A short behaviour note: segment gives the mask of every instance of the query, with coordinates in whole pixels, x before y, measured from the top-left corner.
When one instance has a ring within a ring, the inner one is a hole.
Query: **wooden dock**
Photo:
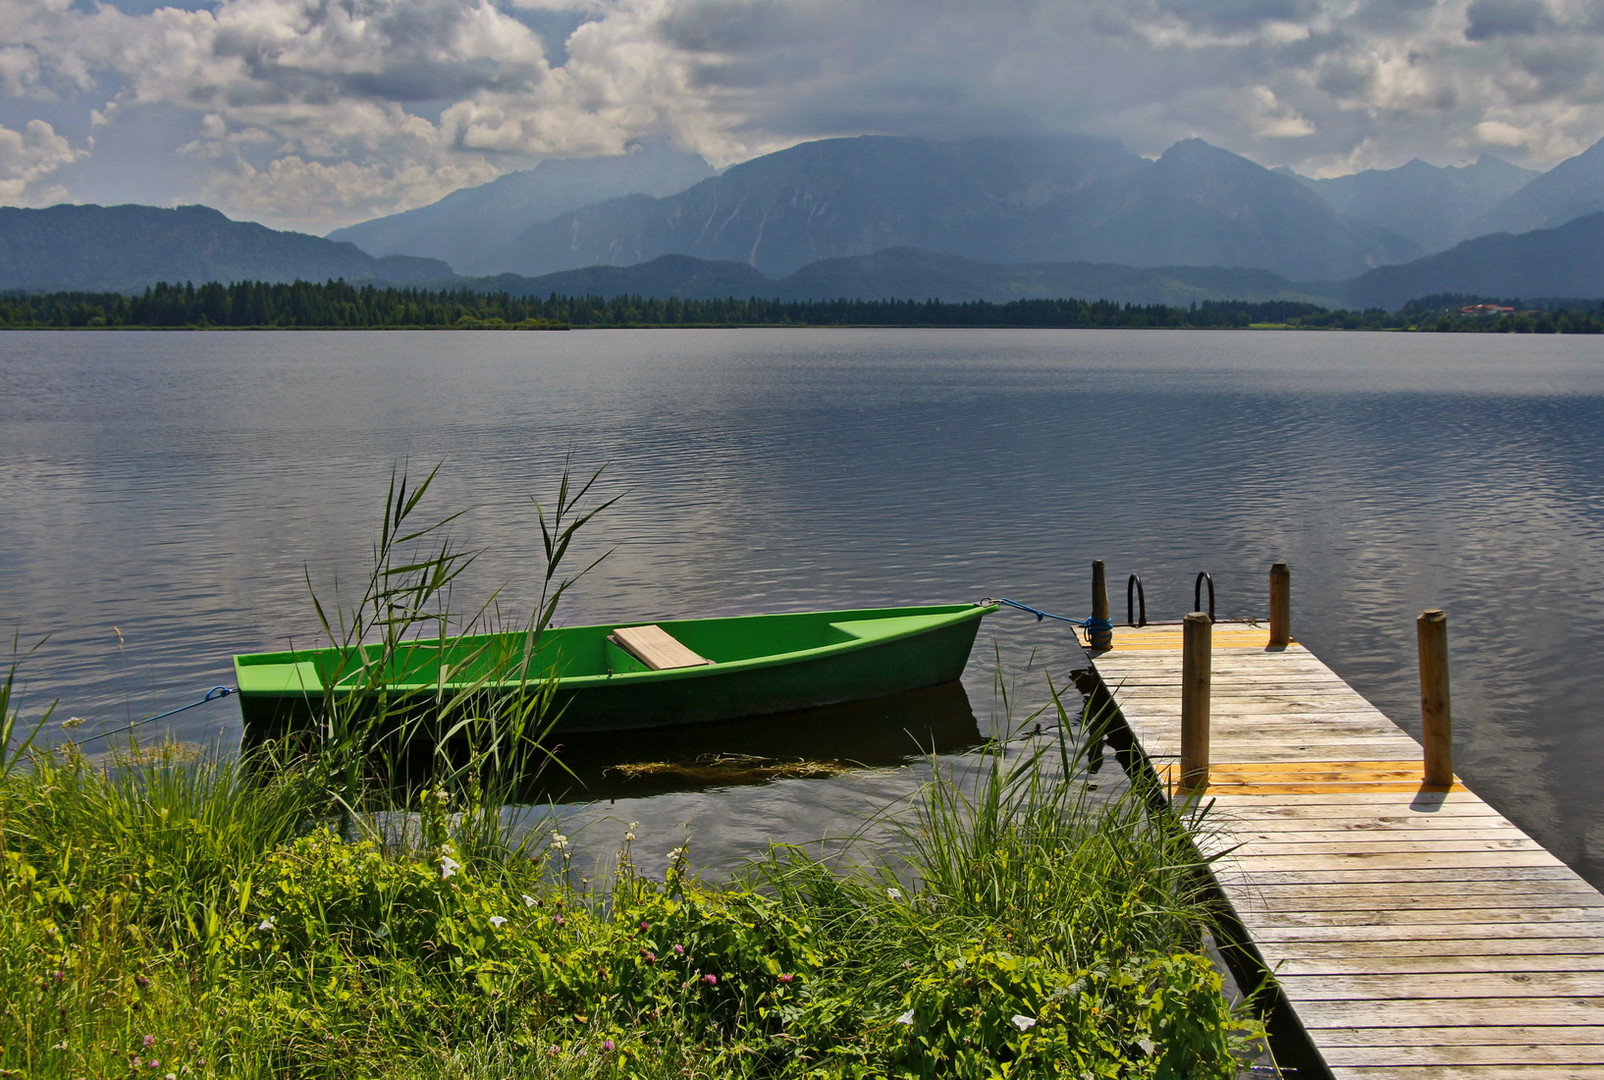
[[[1188,813],[1202,806],[1197,835],[1246,941],[1270,973],[1332,1076],[1338,1079],[1599,1080],[1604,1077],[1604,896],[1459,782],[1424,785],[1421,746],[1300,645],[1270,648],[1267,628],[1221,623],[1213,626],[1207,785],[1184,795],[1177,792],[1181,749],[1182,627],[1115,629],[1112,648],[1087,652],[1136,745],[1138,760]]]

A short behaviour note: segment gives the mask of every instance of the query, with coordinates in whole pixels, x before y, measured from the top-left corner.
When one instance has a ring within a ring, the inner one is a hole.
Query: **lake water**
[[[393,466],[408,459],[415,474],[443,461],[431,512],[466,510],[453,535],[482,554],[459,591],[459,610],[498,593],[503,613],[528,613],[537,598],[541,548],[530,495],[549,500],[567,454],[584,470],[607,463],[601,489],[624,497],[586,532],[578,559],[614,551],[571,595],[561,620],[576,623],[1010,596],[1065,615],[1087,614],[1090,560],[1106,559],[1120,615],[1125,574],[1142,573],[1151,618],[1175,618],[1191,608],[1193,575],[1212,571],[1222,616],[1264,614],[1267,566],[1282,559],[1293,567],[1295,635],[1406,729],[1419,733],[1413,619],[1430,606],[1449,611],[1457,770],[1488,800],[1593,881],[1604,876],[1604,343],[1591,338],[1131,331],[817,330],[524,333],[7,333],[0,338],[0,615],[25,644],[50,636],[22,668],[29,709],[60,699],[56,718],[83,717],[79,737],[189,702],[232,677],[230,655],[311,641],[316,630],[306,577],[326,596],[363,576]],[[875,749],[877,767],[830,779],[645,795],[615,788],[564,815],[607,836],[638,819],[644,843],[690,842],[713,865],[757,852],[769,837],[802,842],[850,830],[872,807],[907,794],[918,772]],[[1065,628],[1005,610],[987,619],[960,700],[918,705],[974,715],[977,733],[1006,724],[993,681],[1000,667],[1017,721],[1082,661]],[[181,740],[238,740],[238,708],[223,700],[165,720]],[[870,726],[853,714],[831,722],[847,732]]]

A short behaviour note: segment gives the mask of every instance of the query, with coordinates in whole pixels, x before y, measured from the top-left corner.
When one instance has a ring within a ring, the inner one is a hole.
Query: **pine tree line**
[[[1562,333],[1604,333],[1604,311],[1597,306],[1477,316],[1412,307],[1401,312],[1329,310],[1312,304],[1283,301],[1209,301],[1182,306],[1059,299],[1020,300],[1003,303],[882,300],[787,301],[757,297],[702,300],[656,299],[637,296],[529,296],[464,288],[441,290],[351,285],[343,281],[276,283],[245,281],[232,284],[157,284],[136,295],[72,292],[0,296],[0,328],[291,328],[358,329],[407,328],[560,329],[569,327],[822,326],[1134,328],[1240,328],[1269,325],[1299,328]]]

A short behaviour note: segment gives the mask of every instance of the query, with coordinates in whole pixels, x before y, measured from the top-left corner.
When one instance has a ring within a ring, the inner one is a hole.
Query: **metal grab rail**
[[[1139,574],[1133,573],[1129,576],[1127,587],[1127,624],[1136,627],[1142,627],[1147,625],[1147,619],[1145,603],[1145,594]]]
[[[1194,611],[1203,611],[1201,604],[1203,585],[1207,582],[1208,592],[1208,603],[1207,612],[1211,624],[1217,621],[1215,614],[1215,592],[1212,577],[1207,571],[1201,571],[1197,576],[1194,587]]]

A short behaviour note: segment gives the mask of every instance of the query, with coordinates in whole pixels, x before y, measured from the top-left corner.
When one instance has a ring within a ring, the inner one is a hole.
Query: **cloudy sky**
[[[179,0],[0,0],[0,204],[41,206],[57,202],[208,203],[235,217],[317,232],[430,201],[548,157],[617,153],[648,139],[696,150],[720,167],[808,139],[875,132],[943,137],[1007,130],[1106,134],[1151,157],[1179,138],[1198,136],[1261,162],[1328,176],[1420,158],[1439,165],[1467,164],[1483,151],[1538,168],[1574,155],[1604,136],[1604,0]]]

